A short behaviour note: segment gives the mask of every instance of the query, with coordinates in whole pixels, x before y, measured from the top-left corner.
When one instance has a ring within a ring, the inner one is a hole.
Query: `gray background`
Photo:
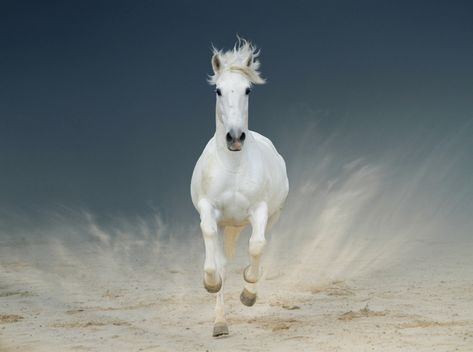
[[[449,160],[447,176],[428,185],[429,189],[447,189],[439,199],[450,199],[448,210],[465,221],[472,212],[473,28],[473,4],[467,1],[302,1],[281,3],[273,1],[243,2],[219,2],[97,1],[2,1],[0,7],[0,208],[4,214],[23,213],[32,219],[39,210],[67,207],[87,209],[100,217],[139,215],[157,211],[166,219],[185,222],[196,220],[189,196],[190,177],[196,160],[214,131],[214,92],[205,80],[210,72],[211,42],[218,48],[231,49],[238,33],[261,47],[262,73],[269,83],[253,89],[250,106],[250,128],[270,137],[287,160],[290,179],[299,171],[293,165],[294,145],[310,126],[316,126],[313,143],[308,139],[301,152],[308,158],[326,138],[332,138],[330,145],[346,161],[359,158],[376,163],[390,155],[390,165],[407,179],[425,159],[442,152],[441,164]]]

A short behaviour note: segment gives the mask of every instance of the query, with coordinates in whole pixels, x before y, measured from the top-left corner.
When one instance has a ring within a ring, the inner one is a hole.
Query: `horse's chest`
[[[245,194],[237,191],[231,191],[229,190],[222,193],[218,198],[216,203],[218,208],[220,212],[220,216],[221,220],[226,221],[230,221],[243,222],[247,220],[248,214],[248,210],[251,204],[251,202]]]
[[[228,174],[221,178],[219,178],[221,181],[214,184],[212,195],[214,202],[221,214],[222,221],[226,221],[243,222],[247,221],[249,210],[251,206],[260,200],[264,186],[264,182],[260,179],[247,174]]]

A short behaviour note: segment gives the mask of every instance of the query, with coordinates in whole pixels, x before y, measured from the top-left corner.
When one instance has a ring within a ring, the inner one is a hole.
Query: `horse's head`
[[[233,50],[223,52],[214,48],[212,59],[212,64],[214,75],[210,77],[209,82],[214,85],[217,99],[216,108],[217,119],[223,124],[227,148],[231,151],[241,151],[248,131],[248,102],[252,84],[262,84],[265,82],[260,76],[258,71],[259,63],[256,59],[259,53],[250,43],[240,38]]]

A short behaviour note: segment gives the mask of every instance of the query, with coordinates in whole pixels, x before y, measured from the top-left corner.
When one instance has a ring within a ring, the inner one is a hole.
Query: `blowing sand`
[[[316,151],[320,154],[292,160],[291,192],[280,221],[269,238],[263,261],[263,273],[255,306],[249,308],[240,303],[239,296],[243,286],[242,270],[248,264],[247,251],[248,231],[242,234],[237,245],[237,257],[228,264],[225,288],[226,310],[230,333],[226,338],[216,339],[212,337],[215,298],[202,287],[204,247],[196,222],[188,228],[173,229],[153,215],[150,219],[120,220],[107,227],[99,226],[90,213],[65,212],[42,214],[40,222],[21,214],[0,223],[0,351],[293,351],[473,351],[473,224],[471,216],[464,216],[468,209],[468,192],[451,192],[449,173],[454,171],[449,162],[451,153],[435,154],[419,167],[404,174],[386,161],[380,165],[369,164],[360,159],[344,163],[343,158],[331,157],[330,148],[319,143]]]
[[[72,244],[44,241],[23,243],[11,240],[2,242],[0,261],[0,351],[301,351],[473,351],[473,241],[451,244],[447,242],[411,240],[410,244],[417,249],[414,256],[408,256],[381,269],[372,268],[354,276],[345,268],[342,275],[330,278],[315,266],[298,267],[298,276],[284,271],[284,266],[271,266],[271,260],[267,261],[256,305],[250,309],[239,302],[239,294],[242,288],[242,270],[246,262],[244,238],[240,241],[239,256],[229,265],[226,286],[226,304],[230,335],[220,339],[212,338],[214,297],[203,289],[201,267],[203,256],[199,237],[190,249],[169,241],[166,245],[143,241],[121,241],[104,246],[85,242]],[[333,269],[347,266],[342,257],[330,263]],[[362,262],[371,259],[361,256],[355,261]]]

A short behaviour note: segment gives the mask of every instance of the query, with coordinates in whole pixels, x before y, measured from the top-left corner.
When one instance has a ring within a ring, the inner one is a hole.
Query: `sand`
[[[246,263],[245,238],[240,240],[239,255],[229,265],[225,290],[227,315],[230,331],[229,337],[216,339],[212,337],[214,297],[203,289],[201,267],[203,256],[201,240],[197,237],[183,243],[151,239],[136,241],[120,239],[106,245],[89,240],[81,242],[43,240],[23,242],[10,239],[2,242],[0,257],[0,351],[305,351],[473,351],[473,241],[466,240],[454,242],[410,239],[406,244],[417,249],[406,256],[400,256],[384,266],[379,265],[353,274],[342,257],[330,262],[331,272],[338,272],[336,267],[344,267],[343,272],[333,277],[311,265],[295,267],[271,264],[278,261],[269,253],[256,305],[248,309],[239,302],[239,294],[243,286],[242,271]],[[360,255],[348,266],[355,268],[362,262],[369,264],[373,258]]]

